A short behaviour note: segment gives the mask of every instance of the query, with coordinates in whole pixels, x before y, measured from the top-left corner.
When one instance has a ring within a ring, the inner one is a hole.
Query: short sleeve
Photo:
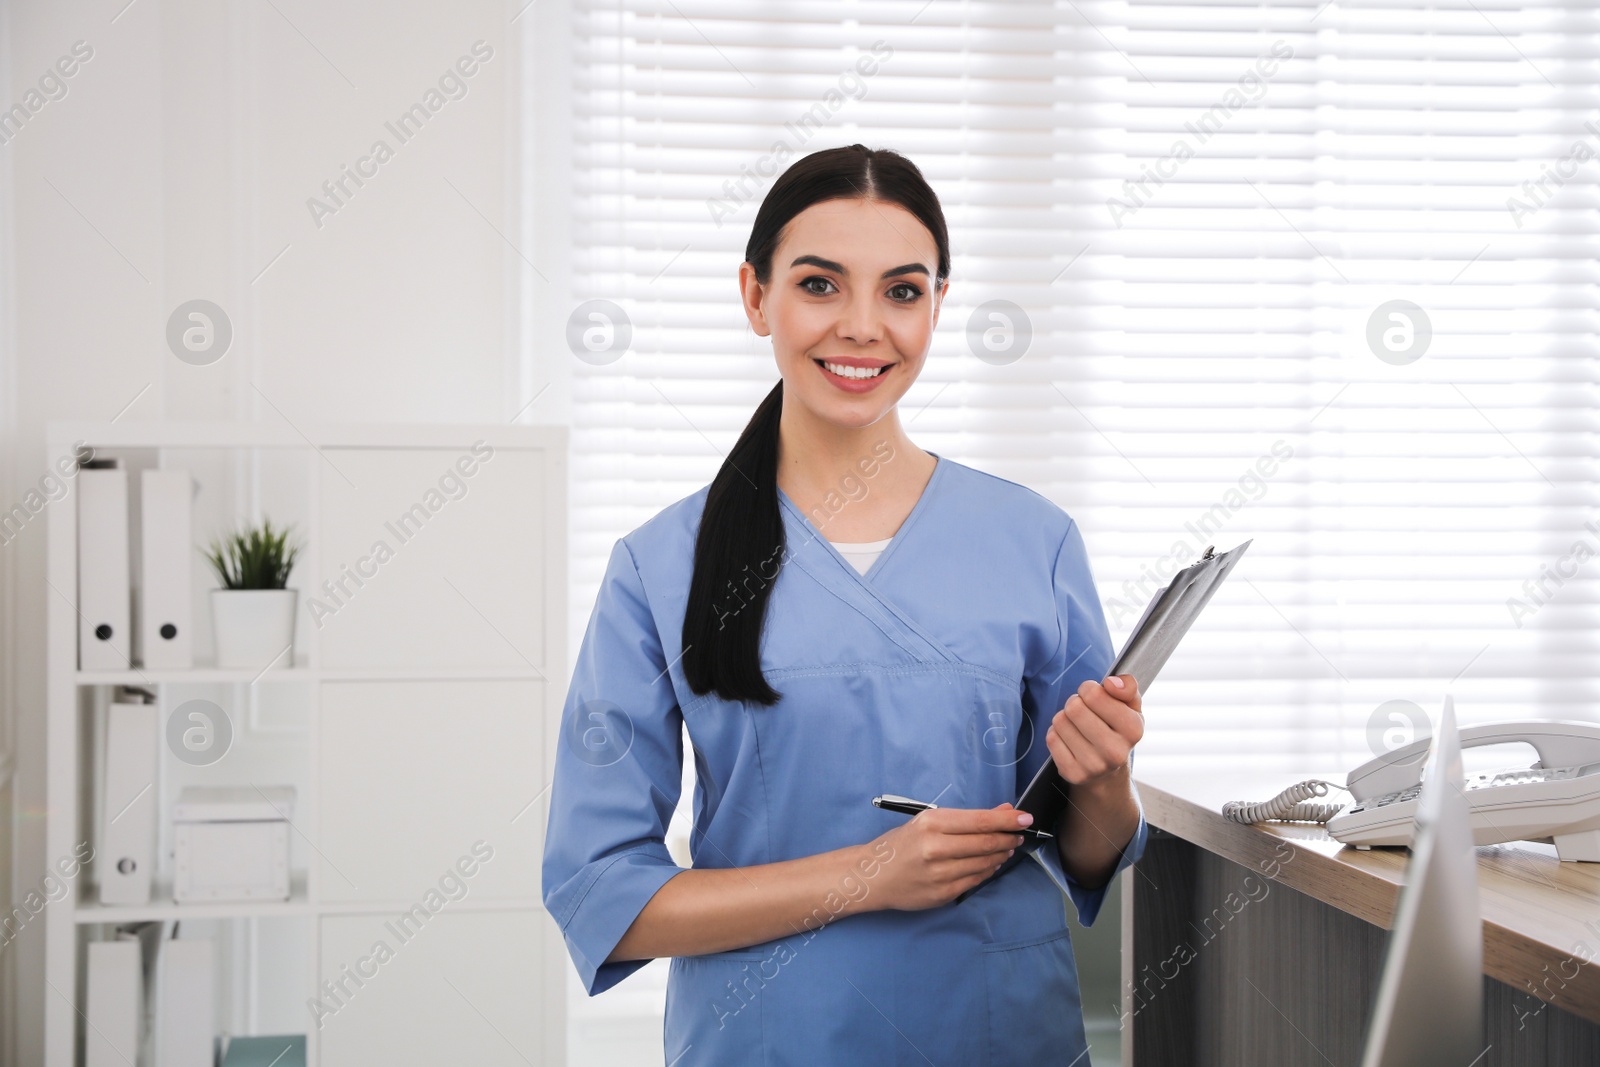
[[[604,962],[647,903],[664,884],[680,872],[663,841],[681,790],[682,718],[634,556],[621,539],[614,545],[576,662],[563,710],[554,766],[542,868],[544,906],[559,927],[588,994],[603,992],[645,965],[646,960]]]
[[[1085,680],[1103,680],[1114,661],[1111,639],[1089,565],[1085,543],[1075,522],[1070,522],[1053,564],[1052,582],[1059,637],[1055,651],[1038,664],[1031,664],[1023,682],[1023,706],[1035,739],[1018,765],[1018,796],[1051,754],[1043,739],[1053,719]],[[1063,868],[1053,843],[1046,843],[1033,850],[1034,858],[1075,906],[1081,925],[1092,925],[1117,874],[1136,861],[1144,851],[1148,830],[1141,806],[1139,823],[1106,885],[1094,890],[1082,888]]]

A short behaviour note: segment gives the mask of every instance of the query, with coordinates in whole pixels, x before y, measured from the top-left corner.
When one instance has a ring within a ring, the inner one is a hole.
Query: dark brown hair
[[[772,705],[782,696],[766,682],[760,667],[761,633],[770,592],[786,552],[785,536],[776,483],[783,384],[781,378],[753,414],[709,488],[696,539],[693,573],[682,633],[684,674],[693,692],[700,695],[714,690],[721,699]],[[765,196],[755,218],[744,256],[761,285],[769,284],[774,253],[790,220],[813,204],[836,199],[872,199],[897,204],[919,219],[935,239],[939,257],[935,289],[950,275],[947,226],[938,199],[915,164],[895,151],[856,144],[807,154],[785,170]]]

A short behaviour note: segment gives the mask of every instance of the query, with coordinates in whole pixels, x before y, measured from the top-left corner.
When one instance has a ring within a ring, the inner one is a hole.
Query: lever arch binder
[[[212,940],[170,938],[162,942],[156,966],[156,1062],[163,1067],[214,1067],[215,974],[214,949]]]
[[[130,586],[128,480],[126,469],[88,467],[77,472],[77,505],[79,645],[79,667],[88,670],[128,670],[133,649],[130,628]]]
[[[86,953],[85,1030],[84,1039],[85,1067],[123,1067],[135,1063],[141,1042],[143,1007],[143,984],[140,944],[136,939],[89,942]]]
[[[147,669],[185,669],[192,666],[191,571],[192,556],[191,503],[193,482],[188,470],[149,469],[141,471],[140,496],[140,583],[138,645],[143,667]]]
[[[157,804],[157,768],[159,735],[159,710],[156,704],[112,703],[108,709],[103,787],[101,793],[101,848],[95,862],[101,904],[144,905],[151,901]]]

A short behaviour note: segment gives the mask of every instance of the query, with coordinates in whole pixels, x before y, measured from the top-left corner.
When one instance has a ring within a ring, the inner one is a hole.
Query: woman
[[[739,274],[745,310],[755,333],[771,337],[781,379],[757,410],[711,485],[670,506],[614,545],[566,699],[542,871],[544,900],[591,995],[613,986],[652,958],[671,957],[664,1029],[668,1064],[933,1064],[967,1067],[1079,1062],[1086,1042],[1063,895],[1092,923],[1112,877],[1142,854],[1147,832],[1128,769],[1143,723],[1132,678],[1106,679],[1112,648],[1078,528],[1061,509],[1032,490],[916,448],[903,431],[896,405],[924,367],[951,266],[940,204],[916,167],[897,153],[855,145],[805,156],[779,177],[759,209]],[[1028,862],[1017,827],[1032,820],[1010,804],[1047,758],[1071,785],[1071,806]],[[691,869],[676,867],[662,841],[679,795],[685,724],[697,766]],[[938,804],[911,818],[872,805],[885,792]]]

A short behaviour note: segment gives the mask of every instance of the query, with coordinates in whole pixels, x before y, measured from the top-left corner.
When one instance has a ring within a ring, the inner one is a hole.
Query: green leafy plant
[[[258,527],[247,527],[220,540],[214,538],[207,558],[225,589],[236,590],[284,589],[300,547],[289,542],[289,527],[276,531],[268,518]]]

